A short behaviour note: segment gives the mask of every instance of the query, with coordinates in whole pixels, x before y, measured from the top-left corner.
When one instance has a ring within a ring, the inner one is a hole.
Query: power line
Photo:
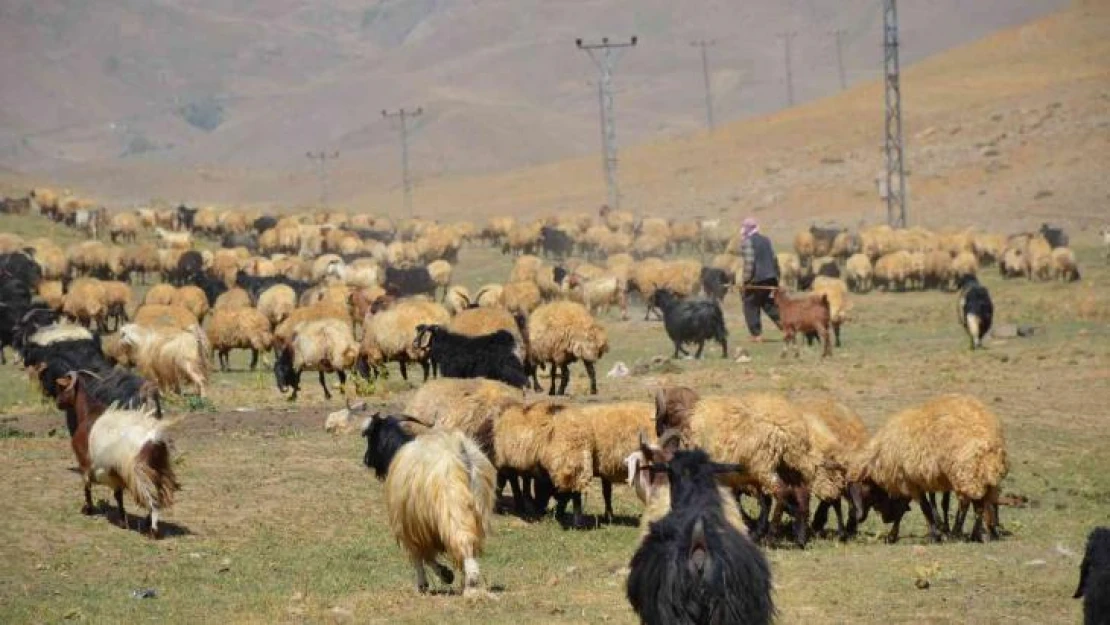
[[[777,36],[783,40],[784,46],[784,53],[785,75],[788,105],[793,106],[795,102],[792,67],[792,39],[798,35],[794,31],[780,32]]]
[[[612,72],[623,48],[636,47],[638,40],[637,36],[632,36],[628,42],[610,42],[609,38],[604,36],[599,43],[586,43],[580,38],[574,40],[578,49],[585,50],[600,71],[599,85],[601,104],[601,122],[603,137],[604,161],[609,200],[608,205],[614,209],[619,208],[619,192],[617,178],[617,149],[612,82]]]
[[[318,152],[307,152],[306,156],[317,163],[317,174],[320,187],[320,202],[321,206],[326,208],[328,204],[328,188],[327,165],[328,160],[336,160],[339,156],[338,150],[330,153],[323,151]]]
[[[883,0],[885,125],[886,187],[888,222],[892,227],[907,227],[904,162],[904,146],[902,126],[898,25],[896,0]]]
[[[705,95],[706,119],[707,128],[711,131],[714,129],[714,121],[712,89],[709,69],[707,48],[711,47],[715,45],[715,41],[697,40],[689,45],[700,48]]]
[[[836,57],[837,61],[839,84],[842,91],[846,88],[846,78],[842,46],[842,38],[845,31],[841,29],[831,31],[835,38]]]
[[[410,123],[423,113],[422,106],[412,110],[399,109],[393,112],[382,110],[382,117],[392,121],[396,120],[396,124],[400,131],[403,197],[405,212],[409,217],[413,217],[412,194],[412,183],[409,165],[409,141]]]

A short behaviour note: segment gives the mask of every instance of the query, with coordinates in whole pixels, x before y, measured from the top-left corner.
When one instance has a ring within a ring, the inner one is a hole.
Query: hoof
[[[83,505],[81,508],[81,514],[88,516],[91,516],[95,514],[95,510],[92,506],[88,505]]]

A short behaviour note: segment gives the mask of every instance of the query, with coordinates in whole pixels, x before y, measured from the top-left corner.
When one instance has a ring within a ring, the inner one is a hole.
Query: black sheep
[[[252,227],[256,233],[260,235],[267,230],[276,227],[278,220],[272,216],[264,215],[255,219],[252,224]]]
[[[498,381],[522,389],[529,380],[522,362],[515,352],[518,347],[512,334],[504,330],[485,335],[473,337],[457,334],[437,325],[419,324],[416,329],[417,335],[413,345],[427,348],[433,369],[446,377],[459,378],[484,378]]]
[[[224,248],[234,248],[241,247],[253,252],[257,250],[258,246],[257,235],[250,233],[237,234],[233,233],[226,233],[221,240],[221,246]]]
[[[714,466],[703,450],[675,451],[673,458],[663,466],[670,482],[671,510],[665,517],[652,524],[632,559],[626,589],[627,598],[642,622],[648,624],[769,624],[776,614],[771,595],[772,582],[770,567],[761,551],[726,520],[714,473],[735,468]]]
[[[541,227],[541,244],[544,255],[553,257],[559,259],[565,258],[573,252],[574,240],[568,233],[559,229],[548,226]]]
[[[1039,233],[1043,236],[1053,249],[1061,247],[1067,247],[1069,244],[1069,238],[1062,228],[1051,226],[1044,222],[1039,229]]]
[[[253,303],[257,303],[259,295],[267,289],[278,284],[282,284],[292,287],[298,299],[306,291],[313,286],[310,282],[292,279],[282,275],[277,276],[261,277],[252,276],[239,269],[236,275],[236,286],[247,291]]]
[[[982,347],[982,339],[991,328],[993,313],[993,304],[988,290],[978,282],[975,276],[971,275],[960,276],[958,284],[959,292],[959,303],[960,323],[966,330],[970,339],[972,350]]]
[[[203,270],[204,266],[204,260],[199,251],[190,250],[181,254],[175,268],[169,272],[167,277],[169,282],[177,286],[181,286],[185,284],[190,277],[200,274]]]
[[[1089,535],[1085,554],[1080,569],[1080,580],[1073,598],[1084,598],[1084,625],[1110,625],[1110,528],[1105,527],[1094,528]]]
[[[183,204],[180,204],[176,210],[176,215],[177,229],[181,230],[192,231],[194,228],[194,222],[195,216],[199,209],[197,208],[189,208]]]
[[[706,340],[715,339],[722,347],[722,358],[727,358],[728,354],[727,342],[728,334],[720,304],[714,301],[701,299],[681,300],[674,293],[667,289],[659,289],[653,295],[651,301],[652,305],[662,310],[665,329],[675,348],[673,357],[678,358],[680,354],[690,355],[683,347],[683,343],[697,343],[697,350],[693,357],[700,359]]]
[[[735,284],[735,276],[730,272],[723,269],[711,267],[703,267],[701,271],[701,283],[703,291],[707,296],[719,302],[723,300],[727,294],[729,287]]]
[[[415,295],[427,295],[434,299],[438,285],[431,277],[426,267],[400,268],[386,267],[383,288],[387,293],[396,297],[405,297]]]

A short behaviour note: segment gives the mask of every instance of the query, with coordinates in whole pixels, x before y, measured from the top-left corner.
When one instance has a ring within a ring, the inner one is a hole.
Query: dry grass
[[[80,516],[80,484],[65,437],[47,435],[62,426],[58,411],[41,404],[15,367],[0,369],[6,428],[34,436],[0,438],[1,495],[11,503],[0,538],[0,620],[14,623],[79,619],[97,623],[155,619],[172,622],[561,622],[634,622],[623,596],[624,571],[636,543],[637,529],[621,524],[589,531],[564,531],[552,518],[533,524],[498,515],[482,567],[499,600],[469,604],[455,595],[415,596],[409,566],[387,532],[378,485],[361,465],[362,440],[356,436],[333,438],[322,431],[323,416],[340,402],[325,406],[314,378],[307,376],[302,404],[292,408],[275,392],[270,371],[244,372],[241,353],[231,374],[216,374],[211,395],[217,411],[187,412],[177,430],[178,472],[185,486],[169,518],[171,536],[158,544],[110,525],[114,515]],[[781,622],[1065,622],[1075,620],[1079,605],[1070,599],[1086,531],[1104,520],[1110,497],[1110,436],[1105,407],[1110,398],[1109,271],[1092,247],[1079,247],[1085,281],[1072,285],[1002,281],[989,271],[984,274],[1000,310],[1000,321],[1044,325],[1045,333],[1028,339],[993,340],[984,352],[970,353],[953,311],[955,295],[939,293],[873,294],[855,297],[856,318],[844,331],[845,347],[824,363],[809,349],[800,360],[779,359],[779,343],[746,344],[735,295],[726,303],[732,343],[750,350],[754,361],[743,365],[711,356],[702,362],[680,361],[626,379],[601,378],[602,399],[643,398],[661,381],[688,384],[708,393],[772,389],[799,396],[828,392],[857,409],[872,428],[898,408],[943,392],[969,392],[989,402],[1004,419],[1014,467],[1002,491],[1028,496],[1028,508],[1003,508],[1002,521],[1013,535],[994,545],[926,544],[919,512],[910,512],[898,546],[881,545],[878,521],[869,520],[860,539],[846,545],[818,539],[807,550],[771,549]],[[671,352],[660,322],[621,321],[606,319],[615,351],[600,364],[604,374],[618,359],[630,364]],[[508,262],[489,250],[466,249],[459,280],[471,287],[508,274]],[[397,406],[411,387],[393,376],[375,402]],[[635,519],[640,506],[625,488],[617,488],[616,513]],[[570,391],[581,394],[587,380],[576,366]],[[132,599],[130,593],[141,588],[156,588],[155,599]],[[587,495],[587,512],[600,512],[600,492]],[[1078,320],[1079,303],[1090,299],[1091,320]],[[928,578],[929,590],[915,588],[918,577]],[[187,403],[178,399],[171,411],[184,411]]]

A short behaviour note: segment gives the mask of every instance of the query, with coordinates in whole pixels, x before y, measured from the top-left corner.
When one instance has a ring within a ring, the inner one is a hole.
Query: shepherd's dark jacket
[[[776,257],[770,240],[760,233],[756,233],[744,240],[741,245],[741,253],[744,263],[744,283],[759,283],[779,278],[779,270]]]

